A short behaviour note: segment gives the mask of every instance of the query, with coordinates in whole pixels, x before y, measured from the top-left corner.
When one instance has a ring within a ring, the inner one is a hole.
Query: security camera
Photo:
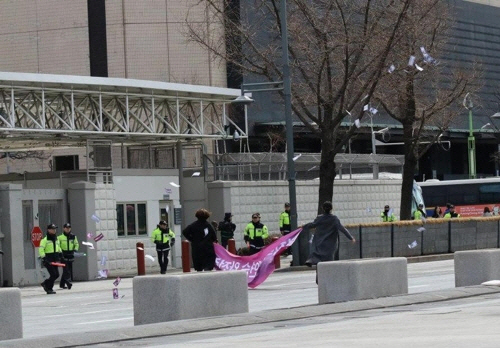
[[[238,131],[236,129],[233,134],[233,140],[235,141],[239,141],[240,139],[240,135]]]

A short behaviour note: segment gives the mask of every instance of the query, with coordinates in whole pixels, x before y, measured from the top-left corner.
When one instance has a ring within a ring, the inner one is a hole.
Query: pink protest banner
[[[216,268],[223,271],[240,270],[245,270],[247,273],[248,285],[250,288],[254,288],[263,282],[275,270],[274,261],[274,256],[280,254],[292,245],[303,228],[299,228],[271,243],[256,254],[248,256],[238,256],[230,253],[219,244],[214,244],[214,247],[216,255]]]

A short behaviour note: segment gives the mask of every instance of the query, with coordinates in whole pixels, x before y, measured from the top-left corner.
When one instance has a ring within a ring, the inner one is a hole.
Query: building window
[[[147,235],[146,208],[146,203],[118,203],[116,207],[117,213],[117,228],[118,236],[132,236]]]
[[[60,171],[79,170],[79,162],[78,155],[69,155],[67,156],[53,156],[53,171]]]

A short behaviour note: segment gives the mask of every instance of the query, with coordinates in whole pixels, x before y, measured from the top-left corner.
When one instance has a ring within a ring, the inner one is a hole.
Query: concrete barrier
[[[134,325],[139,325],[185,319],[215,316],[248,312],[248,296],[247,275],[245,271],[215,272],[187,273],[180,275],[158,275],[134,277],[133,284]]]
[[[21,292],[19,288],[9,288],[5,289],[0,289],[0,341],[5,340],[21,338],[23,337],[22,315],[21,298]]]
[[[321,262],[317,265],[318,279],[318,290],[319,304],[375,298],[409,293],[408,292],[407,259],[402,257],[391,258],[356,260],[343,261]]]
[[[454,253],[455,279],[455,286],[458,287],[473,285],[478,285],[486,281],[500,279],[500,249],[486,249],[484,250],[458,251]]]

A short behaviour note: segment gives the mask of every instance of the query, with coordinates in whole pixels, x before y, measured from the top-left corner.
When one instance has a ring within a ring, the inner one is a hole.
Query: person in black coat
[[[232,221],[232,216],[233,216],[230,212],[226,212],[228,213],[225,213],[224,220],[219,223],[218,225],[218,229],[221,233],[221,245],[227,250],[228,240],[234,238],[234,232],[236,228],[236,226]]]
[[[216,231],[211,224],[206,221],[210,216],[210,212],[204,209],[199,209],[195,214],[197,220],[185,228],[182,233],[187,240],[191,242],[192,255],[193,265],[196,271],[209,271],[214,269],[216,256],[214,250],[213,243],[217,243]]]
[[[350,240],[355,243],[355,239],[341,223],[337,216],[331,214],[332,206],[332,202],[326,201],[323,205],[324,214],[318,216],[314,221],[303,226],[303,229],[315,229],[310,255],[305,264],[309,267],[323,261],[334,261],[334,254],[338,247],[339,232],[341,232]]]

